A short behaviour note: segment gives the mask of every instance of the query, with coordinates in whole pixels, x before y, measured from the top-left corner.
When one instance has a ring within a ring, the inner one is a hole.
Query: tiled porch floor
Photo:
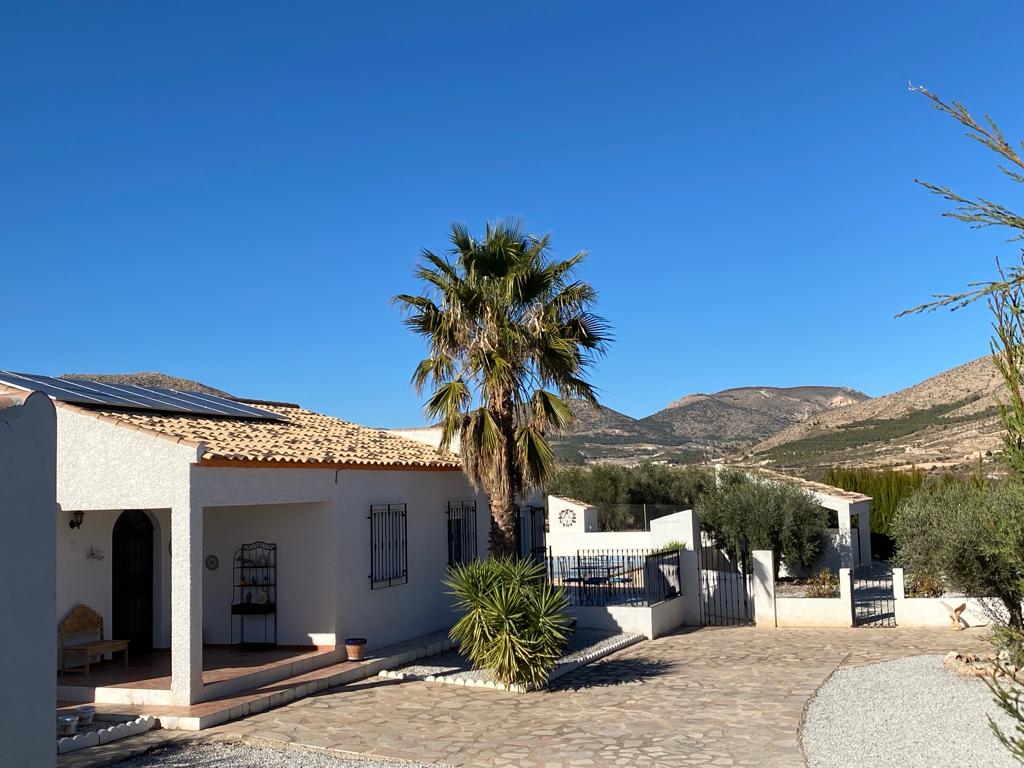
[[[382,669],[399,665],[450,648],[447,633],[440,632],[377,650],[364,661],[356,662],[345,661],[260,686],[235,694],[188,706],[156,705],[96,704],[98,713],[137,716],[143,714],[156,716],[164,728],[198,730],[252,714],[331,688],[352,683],[374,675]],[[59,702],[60,706],[72,709],[81,703]],[[250,667],[240,671],[251,672],[254,668]],[[237,671],[238,667],[224,667]]]
[[[116,687],[163,690],[170,690],[170,650],[157,650],[148,653],[129,655],[129,663],[126,669],[119,653],[115,660],[92,663],[89,676],[81,672],[71,671],[58,675],[58,686],[99,687]],[[206,685],[242,675],[263,670],[285,662],[294,662],[312,658],[332,651],[289,649],[247,650],[217,647],[203,647],[203,681]]]

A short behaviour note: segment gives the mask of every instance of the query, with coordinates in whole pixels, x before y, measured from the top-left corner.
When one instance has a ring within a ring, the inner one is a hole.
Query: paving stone
[[[984,635],[974,631],[953,633],[945,629],[772,630],[737,627],[688,630],[627,648],[556,681],[549,691],[525,694],[377,678],[264,712],[206,733],[271,739],[353,753],[388,756],[454,766],[659,766],[663,765],[803,767],[797,734],[806,702],[836,667],[861,665],[910,655],[981,650]]]

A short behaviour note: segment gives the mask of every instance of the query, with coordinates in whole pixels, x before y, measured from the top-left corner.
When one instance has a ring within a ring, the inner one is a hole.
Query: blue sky
[[[585,271],[618,338],[594,375],[606,405],[640,417],[687,393],[747,385],[847,384],[877,396],[985,353],[989,322],[983,310],[895,320],[897,310],[992,273],[992,258],[1018,253],[999,232],[975,232],[938,216],[944,206],[912,182],[920,177],[1024,207],[987,154],[907,88],[908,79],[995,116],[1011,138],[1024,138],[1024,92],[1016,84],[1024,8],[1015,3],[579,3],[307,4],[11,3],[0,6],[0,305],[5,316],[0,368],[43,373],[157,370],[193,378],[245,396],[286,399],[366,424],[421,424],[420,401],[407,382],[422,349],[403,327],[389,296],[417,289],[411,275],[420,247],[443,248],[449,220],[462,220],[479,230],[488,218],[521,217],[530,231],[552,232],[557,252],[591,251]]]

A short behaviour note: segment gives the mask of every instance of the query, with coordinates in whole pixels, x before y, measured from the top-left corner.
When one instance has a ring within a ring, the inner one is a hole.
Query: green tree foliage
[[[833,468],[827,472],[824,478],[825,483],[845,490],[864,494],[872,498],[871,511],[871,528],[874,533],[890,534],[892,522],[900,503],[924,484],[927,475],[919,470],[902,471],[890,469]]]
[[[606,322],[592,311],[597,292],[574,274],[587,256],[582,252],[562,261],[551,256],[548,237],[525,234],[516,223],[487,224],[483,240],[476,239],[464,225],[452,224],[450,236],[452,247],[445,257],[425,250],[415,276],[426,286],[422,295],[401,294],[393,300],[404,309],[406,325],[426,340],[430,351],[417,367],[412,380],[420,393],[429,386],[433,390],[424,408],[429,419],[441,422],[441,448],[449,448],[457,437],[467,477],[488,493],[492,517],[491,548],[494,555],[514,552],[516,497],[541,484],[556,464],[545,434],[566,427],[573,417],[564,397],[596,403],[595,391],[585,376],[610,339]]]
[[[698,467],[678,467],[645,463],[634,467],[600,464],[585,467],[561,466],[545,484],[545,492],[577,499],[598,507],[599,521],[603,530],[622,530],[643,528],[642,511],[636,508],[640,505],[673,505],[675,511],[694,508],[699,497],[713,487],[713,476],[709,470]]]
[[[513,685],[542,687],[564,650],[569,633],[569,622],[566,612],[567,601],[564,592],[551,586],[546,580],[544,566],[526,558],[502,557],[497,559],[478,560],[451,568],[446,582],[457,599],[456,607],[463,614],[450,631],[451,638],[476,669],[488,669],[507,689]]]
[[[971,483],[952,483],[924,486],[901,505],[893,523],[893,533],[897,543],[898,560],[911,574],[939,579],[952,588],[973,597],[994,597],[1002,602],[1012,627],[1022,629],[1021,602],[1024,598],[1024,487],[1016,482],[1008,482],[993,488],[981,487]]]
[[[738,562],[755,550],[773,550],[776,572],[781,564],[794,571],[802,571],[814,566],[822,550],[822,539],[827,520],[826,512],[808,492],[798,486],[780,481],[753,479],[740,472],[723,472],[719,479],[719,486],[701,498],[698,507],[702,521],[711,531],[719,547],[730,555],[734,562]]]

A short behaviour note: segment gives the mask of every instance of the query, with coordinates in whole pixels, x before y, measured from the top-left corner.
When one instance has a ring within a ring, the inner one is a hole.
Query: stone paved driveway
[[[521,695],[478,689],[376,679],[304,700],[216,729],[221,736],[240,735],[342,751],[461,766],[762,766],[773,768],[803,767],[797,735],[805,702],[835,668],[918,654],[983,649],[982,633],[929,629],[771,630],[748,628],[708,628],[676,634],[630,647],[557,682],[551,692]]]

